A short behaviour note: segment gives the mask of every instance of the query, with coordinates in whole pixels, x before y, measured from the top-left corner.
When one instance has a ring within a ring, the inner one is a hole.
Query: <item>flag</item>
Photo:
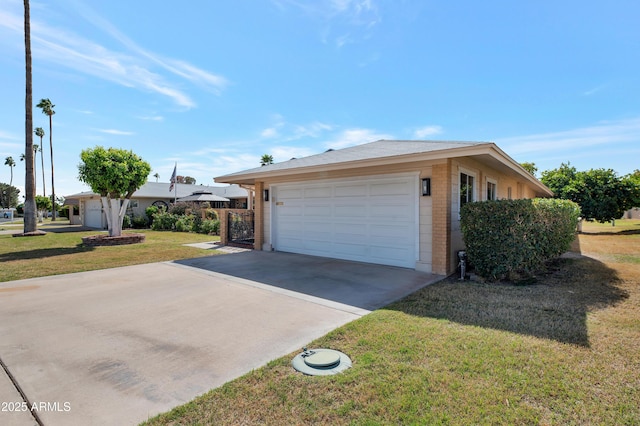
[[[170,184],[169,191],[171,192],[173,189],[176,182],[176,176],[177,166],[177,162],[174,167],[174,169],[172,175],[170,179]]]

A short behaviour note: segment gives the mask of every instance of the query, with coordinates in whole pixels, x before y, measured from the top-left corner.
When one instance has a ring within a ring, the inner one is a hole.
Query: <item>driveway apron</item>
[[[404,269],[339,261],[282,253],[248,252],[173,262],[159,263],[0,283],[0,358],[23,392],[38,418],[44,425],[119,425],[134,424],[184,403],[205,392],[265,364],[271,360],[298,350],[312,340],[387,303],[441,278]],[[36,422],[27,412],[0,411],[0,424],[31,425]],[[4,371],[0,369],[0,400],[24,401]]]

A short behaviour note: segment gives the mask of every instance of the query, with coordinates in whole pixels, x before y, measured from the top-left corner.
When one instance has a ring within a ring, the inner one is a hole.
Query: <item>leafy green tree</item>
[[[532,175],[535,176],[538,170],[537,166],[532,162],[524,162],[519,164]]]
[[[274,161],[272,156],[267,154],[263,154],[261,158],[261,166],[265,166],[268,165],[273,164]]]
[[[55,193],[54,178],[54,161],[52,139],[52,117],[55,113],[54,109],[55,105],[47,98],[43,98],[36,106],[42,109],[42,113],[49,117],[49,131],[50,147],[51,169],[51,176],[52,192],[51,197],[53,205],[52,214],[52,221],[55,221],[56,217]]]
[[[110,236],[118,236],[122,234],[122,224],[130,199],[134,192],[144,184],[151,171],[151,166],[145,161],[131,151],[113,148],[106,149],[100,145],[94,148],[83,150],[80,155],[82,162],[79,166],[79,180],[88,184],[94,192],[100,194],[103,208],[106,214],[109,233]]]
[[[629,181],[629,183],[634,189],[634,193],[632,201],[632,208],[640,207],[640,170],[635,170],[634,172],[624,177]]]
[[[188,184],[195,185],[196,181],[196,179],[192,177],[188,176],[183,176],[179,175],[177,176],[176,177],[176,183],[183,184]]]
[[[40,152],[41,160],[42,177],[43,185],[43,195],[46,196],[45,172],[44,167],[43,149],[42,139],[45,135],[44,131],[41,127],[37,127],[34,131],[36,136],[40,137],[40,145],[34,144],[34,152]],[[35,176],[35,170],[34,173]]]
[[[28,235],[36,233],[37,229],[35,197],[35,176],[33,168],[33,124],[32,115],[33,111],[32,88],[32,64],[31,49],[30,26],[30,9],[29,0],[24,0],[25,70],[25,156],[26,160],[25,173],[25,191],[24,214],[24,223],[23,232]]]
[[[560,168],[542,173],[541,181],[553,191],[556,198],[568,199],[575,202],[580,206],[583,217],[587,220],[596,220],[602,223],[607,222],[613,222],[623,216],[625,211],[633,207],[634,202],[638,196],[638,186],[629,178],[625,177],[621,178],[611,169],[592,169],[588,171],[579,171],[567,164],[562,164]]]
[[[17,188],[8,184],[0,182],[0,206],[5,207],[18,206],[18,197],[20,190]]]
[[[42,213],[51,210],[51,198],[47,197],[43,197],[42,195],[36,195],[36,207],[38,211]]]

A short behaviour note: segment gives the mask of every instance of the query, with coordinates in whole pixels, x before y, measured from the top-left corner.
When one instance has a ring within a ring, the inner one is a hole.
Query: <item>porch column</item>
[[[431,181],[432,195],[432,270],[434,274],[447,275],[453,271],[450,269],[451,259],[451,206],[452,202],[451,161],[446,159],[446,163],[434,165],[432,168],[432,183]]]
[[[261,250],[264,242],[264,200],[263,198],[264,182],[260,181],[255,181],[255,194],[254,217],[254,250]]]

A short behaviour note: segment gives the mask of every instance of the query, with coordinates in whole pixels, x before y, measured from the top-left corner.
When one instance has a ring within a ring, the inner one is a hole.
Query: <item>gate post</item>
[[[228,244],[228,209],[219,209],[219,219],[220,223],[219,227],[220,237],[220,244],[224,246]]]
[[[263,195],[264,187],[264,182],[260,181],[255,181],[255,194],[254,217],[254,250],[261,250],[264,242],[264,225],[263,221],[264,215],[264,205],[265,203]]]

